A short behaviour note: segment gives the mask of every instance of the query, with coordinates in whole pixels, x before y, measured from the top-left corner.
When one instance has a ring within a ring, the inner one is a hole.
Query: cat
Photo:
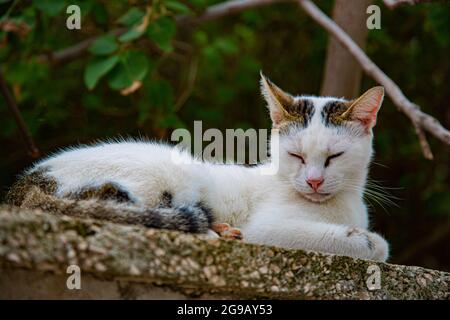
[[[139,141],[106,142],[64,150],[33,165],[15,187],[16,191],[26,184],[25,180],[33,184],[52,186],[47,191],[64,201],[71,214],[116,220],[120,222],[142,224],[148,227],[165,228],[197,233],[204,233],[214,227],[218,230],[229,225],[239,228],[232,230],[237,238],[241,230],[245,242],[288,248],[310,250],[386,262],[389,254],[389,245],[382,236],[368,230],[368,211],[363,199],[364,189],[372,156],[373,128],[384,97],[384,88],[379,86],[370,89],[357,99],[349,101],[341,98],[306,96],[294,96],[282,90],[261,73],[261,90],[267,104],[274,129],[279,129],[279,171],[272,175],[262,175],[260,168],[271,165],[271,161],[252,167],[219,164],[194,160],[196,164],[174,163],[172,156],[175,151],[179,158],[192,159],[190,153],[163,143]],[[41,202],[41,207],[51,209],[51,199]],[[96,198],[106,200],[102,206],[87,199]],[[14,187],[9,197],[20,204],[25,198],[14,198]],[[89,206],[98,206],[89,212]],[[214,225],[215,220],[225,224]],[[72,205],[75,200],[79,206]]]

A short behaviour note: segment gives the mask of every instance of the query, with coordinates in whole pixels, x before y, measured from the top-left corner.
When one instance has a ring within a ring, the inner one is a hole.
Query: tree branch
[[[191,16],[181,15],[174,18],[178,26],[183,26],[198,24],[241,12],[248,9],[259,7],[275,3],[288,2],[293,0],[231,0],[208,7],[200,16]],[[74,60],[85,53],[85,52],[98,37],[92,37],[65,49],[53,53],[43,54],[38,57],[38,61],[42,62],[59,63],[66,63]],[[124,28],[119,28],[111,31],[110,33],[118,36],[124,33],[127,30]]]
[[[370,59],[358,45],[331,19],[325,14],[313,3],[309,0],[297,0],[300,5],[308,15],[339,41],[353,56],[358,62],[366,73],[379,83],[384,86],[387,94],[392,100],[399,111],[403,112],[412,122],[418,133],[424,155],[429,160],[432,156],[428,144],[425,139],[424,130],[428,132],[446,144],[450,146],[450,132],[440,124],[438,120],[431,116],[421,111],[419,106],[409,101],[398,86],[374,63]]]
[[[288,2],[293,0],[230,0],[211,6],[204,11],[201,15],[196,17],[184,16],[180,16],[176,18],[177,23],[184,24],[198,24],[241,12],[245,10],[262,6],[273,4],[275,3]]]
[[[419,141],[424,157],[428,160],[433,160],[434,158],[431,148],[426,138],[426,136],[420,126],[417,122],[413,122],[413,125],[416,133],[418,137]]]
[[[48,62],[56,64],[61,63],[66,63],[76,59],[83,54],[98,37],[91,37],[84,40],[72,46],[53,53],[42,54],[38,56],[38,62]],[[114,35],[119,36],[127,30],[124,28],[120,28],[111,31],[110,34]]]
[[[5,100],[7,106],[12,113],[18,126],[20,132],[32,158],[37,158],[39,155],[39,151],[32,137],[24,120],[23,119],[15,101],[9,89],[1,71],[0,72],[0,89],[3,96]]]
[[[390,9],[394,9],[399,6],[404,5],[415,5],[421,3],[429,2],[433,2],[444,1],[442,0],[383,0],[384,4]]]

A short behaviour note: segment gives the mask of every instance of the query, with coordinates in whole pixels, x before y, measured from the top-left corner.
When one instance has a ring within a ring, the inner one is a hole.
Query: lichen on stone
[[[129,297],[134,294],[144,297],[160,294],[176,297],[284,298],[299,299],[447,299],[449,295],[449,285],[450,277],[448,273],[416,267],[402,266],[355,259],[347,257],[248,244],[233,240],[215,239],[172,231],[151,229],[96,220],[52,215],[43,211],[4,206],[0,208],[0,267],[5,270],[0,275],[0,298],[3,287],[14,281],[19,281],[12,276],[16,270],[21,270],[48,277],[48,272],[56,276],[65,274],[68,265],[77,264],[84,274],[104,284],[120,297]],[[366,282],[369,276],[367,272],[370,265],[379,266],[381,273],[381,287],[377,290],[369,290]],[[101,297],[107,295],[104,290],[98,293]],[[10,274],[9,281],[5,280],[6,274]]]

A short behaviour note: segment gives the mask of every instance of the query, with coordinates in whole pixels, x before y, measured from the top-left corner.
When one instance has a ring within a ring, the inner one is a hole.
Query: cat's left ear
[[[359,121],[364,127],[368,131],[374,127],[376,123],[377,118],[377,114],[380,108],[383,101],[384,95],[384,87],[380,86],[377,86],[372,88],[367,91],[357,99],[352,102],[350,106],[341,116],[341,120]]]
[[[260,71],[261,81],[261,91],[264,97],[267,102],[271,119],[275,128],[283,122],[288,120],[292,118],[288,111],[295,101],[294,97],[288,93],[285,92],[273,83],[266,77]]]

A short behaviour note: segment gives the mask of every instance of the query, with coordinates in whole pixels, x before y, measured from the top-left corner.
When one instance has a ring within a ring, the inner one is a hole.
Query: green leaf
[[[125,66],[121,63],[120,63],[112,70],[109,76],[108,80],[108,84],[112,89],[116,90],[120,90],[124,88],[126,88],[132,85],[133,81],[129,75]]]
[[[122,42],[128,42],[138,38],[144,33],[144,30],[139,30],[134,27],[123,34],[119,37],[119,41]]]
[[[106,35],[99,38],[93,42],[88,51],[95,55],[108,55],[117,50],[118,46],[116,42],[115,37],[114,35]]]
[[[66,5],[65,1],[61,0],[56,1],[54,0],[33,0],[33,2],[34,6],[43,12],[47,15],[51,16],[55,16],[59,14],[66,6]]]
[[[112,89],[119,90],[130,86],[135,81],[141,81],[146,75],[151,66],[148,59],[144,53],[140,51],[127,51],[122,54],[120,58],[120,62],[112,71],[109,77],[108,84]]]
[[[168,52],[172,51],[171,40],[175,36],[176,32],[176,25],[173,19],[166,17],[162,17],[154,22],[148,26],[147,33],[150,38],[164,51]]]
[[[164,3],[167,8],[172,11],[178,13],[186,14],[191,12],[191,10],[189,7],[182,3],[177,1],[171,0],[166,0]]]
[[[116,54],[108,58],[101,58],[99,57],[94,59],[90,62],[85,70],[84,76],[84,80],[87,87],[91,90],[94,88],[102,76],[106,75],[117,63],[119,61],[119,57]]]
[[[138,22],[144,17],[145,13],[141,10],[135,7],[133,7],[125,14],[121,17],[119,18],[118,22],[123,25],[127,26],[131,26]]]
[[[142,25],[145,14],[142,11],[136,8],[132,8],[123,17],[119,19],[119,22],[129,27],[127,31],[119,37],[119,42],[128,42],[136,39],[140,37],[145,31],[145,27],[140,26]]]

